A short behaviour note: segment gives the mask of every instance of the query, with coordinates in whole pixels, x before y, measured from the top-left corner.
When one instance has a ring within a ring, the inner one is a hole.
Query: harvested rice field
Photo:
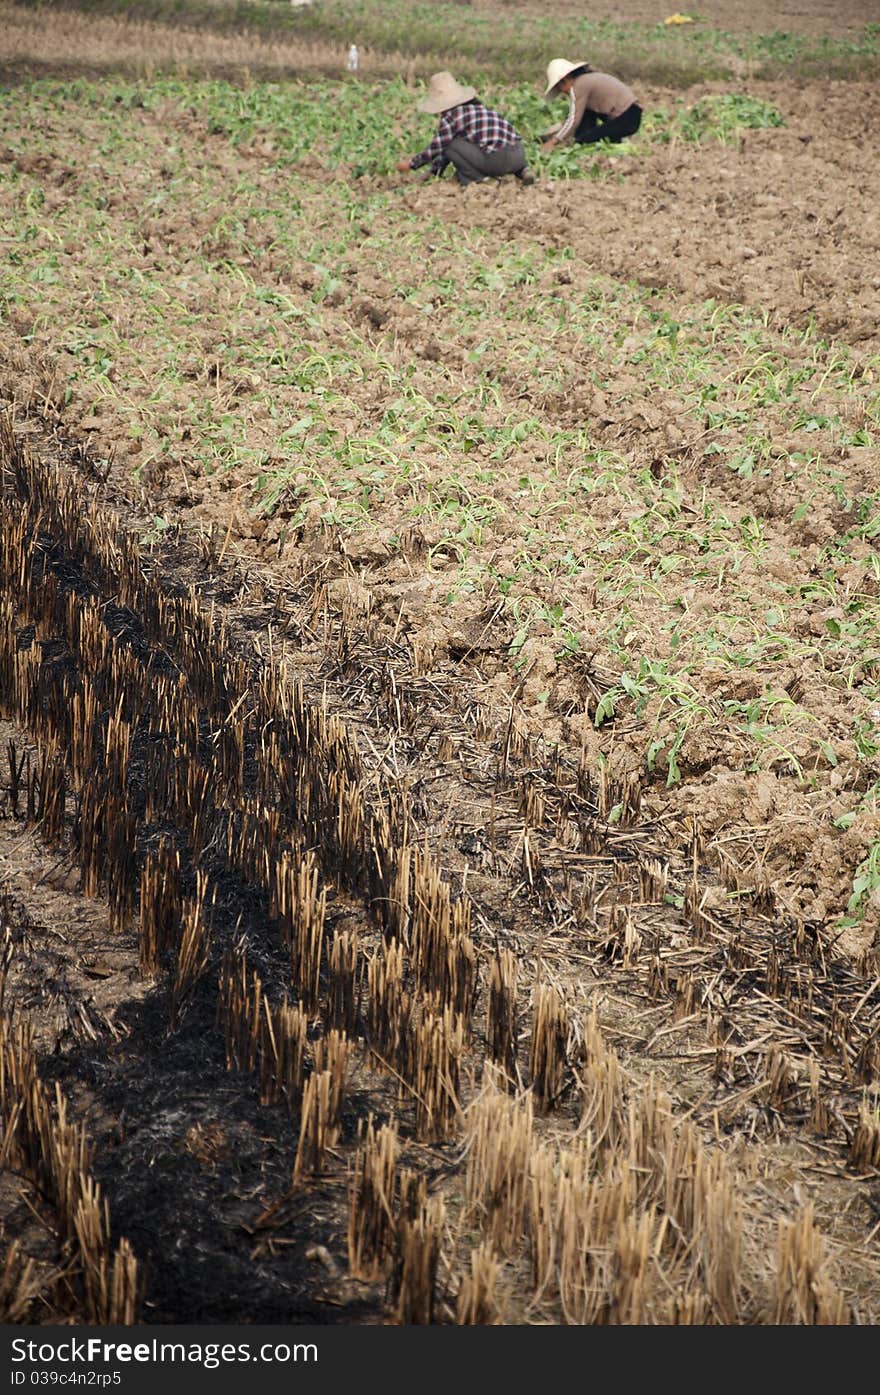
[[[9,1324],[872,1324],[880,1320],[880,180],[880,31],[866,3],[841,20],[826,0],[789,0],[772,35],[753,0],[666,25],[668,6],[548,8],[539,1],[422,5],[92,2],[0,5],[0,1315]],[[450,68],[522,131],[537,180],[458,185],[396,171],[433,131],[415,105],[437,68]],[[646,108],[641,131],[622,145],[540,151],[537,137],[562,111],[542,101],[545,62],[565,51],[624,76]],[[359,73],[344,71],[348,39],[360,43]]]

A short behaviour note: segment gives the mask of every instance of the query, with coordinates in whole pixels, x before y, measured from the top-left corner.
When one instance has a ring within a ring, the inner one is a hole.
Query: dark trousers
[[[525,154],[521,141],[489,153],[461,137],[455,137],[445,148],[444,153],[448,161],[454,165],[458,182],[465,185],[493,177],[497,178],[512,174],[519,174],[526,166]]]
[[[579,125],[575,131],[573,138],[576,143],[590,143],[602,140],[618,143],[637,132],[641,124],[642,108],[635,102],[616,118],[607,118],[589,109],[586,110]]]

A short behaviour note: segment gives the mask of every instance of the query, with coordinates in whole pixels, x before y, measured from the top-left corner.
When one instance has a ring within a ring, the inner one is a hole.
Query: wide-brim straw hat
[[[476,92],[474,88],[460,85],[449,71],[443,71],[432,75],[429,80],[428,94],[418,103],[418,110],[426,113],[437,114],[475,98]]]
[[[571,73],[590,66],[584,61],[572,63],[564,59],[555,59],[550,61],[547,68],[547,75],[548,85],[543,96],[548,97],[558,88],[560,82]]]

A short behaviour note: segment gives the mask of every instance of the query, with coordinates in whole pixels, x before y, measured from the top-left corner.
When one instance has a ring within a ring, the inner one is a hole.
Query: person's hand
[[[408,159],[403,159],[397,162],[396,169],[400,172],[409,172],[411,168],[410,163]]]

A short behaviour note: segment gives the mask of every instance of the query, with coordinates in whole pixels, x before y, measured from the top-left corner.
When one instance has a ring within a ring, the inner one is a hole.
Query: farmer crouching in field
[[[427,147],[409,160],[400,161],[397,167],[401,172],[430,164],[433,175],[441,175],[449,163],[455,167],[457,181],[463,185],[513,174],[525,184],[534,183],[534,177],[528,168],[522,141],[516,130],[505,118],[475,99],[475,89],[459,85],[450,73],[445,71],[431,75],[427,96],[418,104],[419,111],[440,115],[437,132]]]
[[[563,59],[554,59],[549,63],[547,71],[548,85],[544,96],[568,95],[570,106],[568,117],[557,127],[548,132],[542,144],[545,150],[565,142],[588,143],[605,140],[617,143],[638,131],[643,112],[631,89],[618,79],[608,74],[596,72],[586,63],[571,63]]]

